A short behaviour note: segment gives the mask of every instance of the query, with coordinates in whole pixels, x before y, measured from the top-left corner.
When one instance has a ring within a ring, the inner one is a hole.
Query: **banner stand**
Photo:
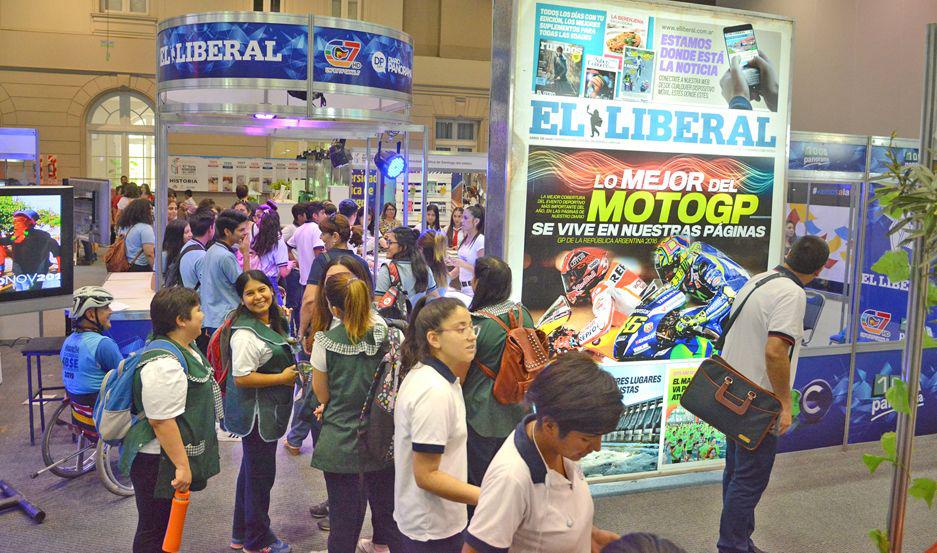
[[[166,221],[168,182],[168,133],[229,134],[329,141],[337,139],[407,141],[417,133],[423,140],[420,177],[425,189],[427,136],[425,126],[411,124],[413,52],[412,37],[398,30],[366,22],[308,15],[248,12],[214,12],[182,16],[159,22],[157,38],[157,152],[158,198],[156,205],[157,243],[161,243]],[[365,159],[365,174],[376,167],[373,159]]]

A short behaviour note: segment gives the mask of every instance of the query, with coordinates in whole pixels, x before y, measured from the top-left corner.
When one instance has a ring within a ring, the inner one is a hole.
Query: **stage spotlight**
[[[374,163],[385,178],[395,179],[406,170],[406,160],[401,154],[390,150],[379,151],[375,156]]]
[[[268,113],[254,113],[253,116],[255,119],[266,120],[271,120],[276,118],[276,114]]]

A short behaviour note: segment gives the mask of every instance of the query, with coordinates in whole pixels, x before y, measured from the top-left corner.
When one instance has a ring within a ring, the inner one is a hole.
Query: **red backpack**
[[[480,362],[476,361],[483,373],[494,381],[493,395],[498,402],[505,405],[521,403],[527,390],[533,381],[550,361],[547,336],[539,329],[523,327],[523,313],[521,307],[517,304],[508,312],[510,325],[506,325],[500,318],[486,311],[479,311],[478,314],[490,319],[499,324],[506,332],[505,344],[499,369],[496,373]]]
[[[213,370],[214,378],[220,388],[222,395],[226,394],[226,381],[232,365],[230,342],[231,334],[231,326],[236,312],[233,310],[226,316],[224,321],[220,327],[216,329],[210,338],[207,348],[206,357]]]

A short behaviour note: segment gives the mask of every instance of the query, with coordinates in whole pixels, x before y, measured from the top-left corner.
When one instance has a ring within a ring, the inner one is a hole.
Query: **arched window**
[[[121,175],[127,175],[129,180],[140,185],[146,183],[155,192],[155,115],[150,101],[143,96],[129,91],[114,91],[99,98],[92,106],[87,115],[88,144],[89,160],[88,169],[91,177],[111,179],[112,185],[118,184]]]

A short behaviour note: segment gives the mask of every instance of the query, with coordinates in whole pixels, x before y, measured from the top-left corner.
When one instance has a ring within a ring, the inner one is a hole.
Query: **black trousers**
[[[463,534],[461,532],[448,538],[423,542],[410,539],[409,537],[403,535],[404,544],[403,553],[461,553],[464,542]]]
[[[247,549],[260,550],[276,541],[278,537],[271,531],[269,513],[270,493],[276,478],[276,457],[277,441],[266,442],[261,437],[258,429],[255,425],[254,431],[242,438],[242,460],[237,479],[232,538],[241,542]]]
[[[154,497],[161,455],[155,454],[138,453],[134,460],[131,469],[130,477],[134,487],[138,521],[133,543],[133,553],[163,553],[162,545],[168,524],[172,503],[172,498],[163,499]]]
[[[324,472],[329,502],[329,519],[331,527],[328,539],[328,553],[355,553],[363,523],[367,505],[370,505],[372,515],[373,543],[388,545],[392,553],[399,553],[406,550],[401,548],[402,536],[393,517],[394,503],[394,466],[379,471],[367,472],[362,475],[355,473],[338,473]]]
[[[480,436],[469,424],[468,429],[467,444],[468,466],[468,483],[478,486],[481,486],[484,476],[490,464],[506,438],[495,438]],[[475,506],[467,505],[469,521],[473,517]]]

